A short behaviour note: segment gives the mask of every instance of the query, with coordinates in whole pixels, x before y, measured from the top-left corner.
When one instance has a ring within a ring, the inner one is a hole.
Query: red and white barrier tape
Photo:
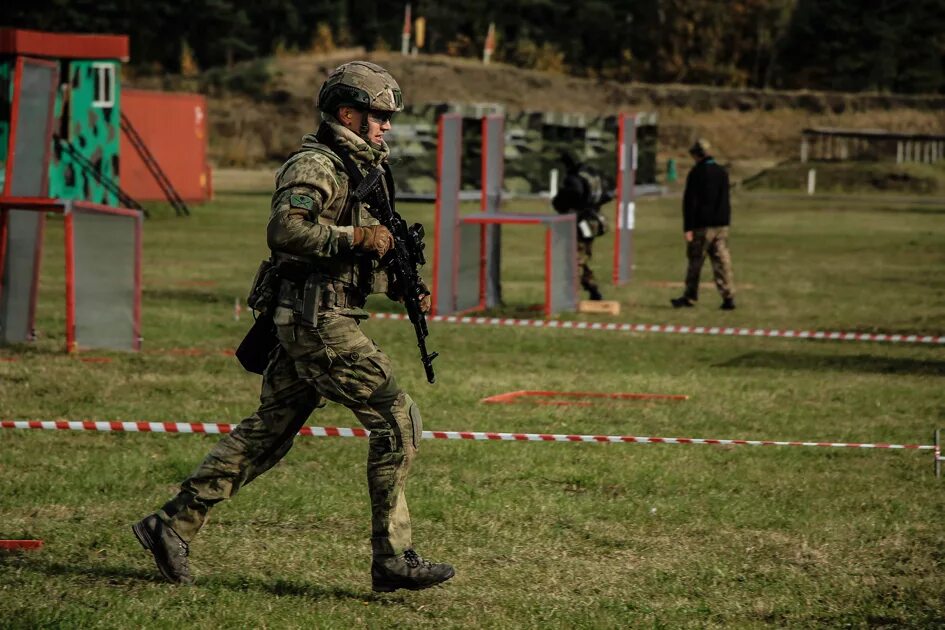
[[[570,442],[705,445],[752,446],[788,446],[875,449],[934,450],[936,445],[905,444],[826,442],[757,440],[635,436],[488,432],[464,431],[423,431],[422,438],[427,439],[498,441]],[[1,420],[0,428],[16,429],[65,430],[81,431],[217,434],[230,433],[237,425],[212,423],[101,421],[79,421]],[[319,437],[368,437],[369,432],[362,428],[326,427],[306,427],[300,430],[299,435]]]
[[[945,335],[929,335],[878,333],[864,333],[833,331],[786,330],[773,329],[671,325],[593,322],[558,320],[545,320],[460,316],[443,316],[437,315],[430,318],[432,322],[512,327],[568,329],[628,332],[644,332],[730,336],[781,338],[788,339],[804,339],[932,344],[945,344]],[[385,320],[407,320],[407,315],[396,313],[374,313],[373,318]]]

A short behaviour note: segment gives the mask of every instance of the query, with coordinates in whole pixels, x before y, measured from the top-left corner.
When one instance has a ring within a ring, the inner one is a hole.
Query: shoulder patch
[[[312,210],[314,202],[312,198],[306,195],[298,194],[292,194],[289,199],[290,207],[303,209],[308,211]]]

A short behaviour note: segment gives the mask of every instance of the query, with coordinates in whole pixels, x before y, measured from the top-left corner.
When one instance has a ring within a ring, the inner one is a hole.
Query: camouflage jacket
[[[349,209],[348,194],[351,187],[341,159],[327,146],[318,142],[314,133],[303,137],[300,150],[293,154],[277,172],[267,231],[267,241],[271,251],[313,258],[317,269],[334,281],[360,288],[365,294],[387,291],[387,275],[378,269],[377,262],[358,258],[352,250],[354,226],[377,225],[377,221],[361,206]],[[342,126],[329,116],[324,116],[339,146],[347,150],[353,161],[362,172],[387,160],[389,149],[385,143],[380,149],[375,149],[353,132]],[[355,315],[364,314],[360,309],[341,309]]]

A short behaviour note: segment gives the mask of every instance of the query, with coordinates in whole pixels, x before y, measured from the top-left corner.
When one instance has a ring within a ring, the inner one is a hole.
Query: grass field
[[[0,432],[0,538],[42,538],[43,550],[0,555],[0,627],[217,627],[221,628],[480,627],[945,627],[945,497],[928,452],[610,444],[424,442],[408,487],[417,546],[424,556],[455,563],[458,575],[443,588],[379,596],[369,591],[369,508],[364,479],[365,440],[302,438],[281,464],[217,509],[191,550],[198,586],[183,589],[162,583],[127,526],[165,501],[214,442],[213,436],[5,431]],[[430,348],[439,352],[437,385],[426,385],[407,323],[369,320],[364,327],[394,359],[399,380],[420,404],[427,429],[514,431],[923,443],[945,422],[945,347],[431,325]],[[145,227],[143,352],[64,354],[61,223],[49,221],[36,343],[0,351],[0,418],[235,422],[254,409],[260,383],[220,351],[233,348],[249,324],[232,313],[264,251],[267,194],[224,194],[185,220],[159,209]],[[619,291],[608,284],[612,240],[600,240],[594,262],[608,298],[620,299],[624,313],[613,321],[945,334],[945,208],[900,200],[735,197],[732,244],[739,310],[721,313],[714,288],[705,288],[699,307],[678,313],[668,307],[685,270],[677,199],[638,204],[636,279]],[[541,244],[535,232],[521,227],[504,233],[505,314],[534,317],[528,306],[541,300]],[[686,402],[615,402],[590,406],[481,405],[484,396],[523,388],[688,394]],[[354,419],[344,408],[329,405],[312,416],[311,424],[352,426]],[[403,214],[432,226],[432,206],[403,206]],[[110,357],[109,363],[83,363],[82,356]],[[396,305],[373,299],[375,309],[396,311]],[[509,210],[541,210],[536,201]],[[171,350],[206,349],[194,357]]]

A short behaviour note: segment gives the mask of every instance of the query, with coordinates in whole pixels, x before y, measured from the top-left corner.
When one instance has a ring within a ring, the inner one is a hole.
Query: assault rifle
[[[364,177],[352,193],[356,200],[367,204],[369,213],[393,235],[394,245],[381,261],[381,265],[388,268],[395,288],[402,295],[409,319],[414,327],[421,358],[429,384],[436,382],[432,363],[439,353],[427,351],[425,340],[429,333],[425,316],[421,309],[421,299],[427,292],[420,279],[418,268],[425,264],[423,236],[424,230],[422,224],[416,223],[409,227],[406,222],[391,206],[384,184],[385,171],[379,167],[370,170]]]

